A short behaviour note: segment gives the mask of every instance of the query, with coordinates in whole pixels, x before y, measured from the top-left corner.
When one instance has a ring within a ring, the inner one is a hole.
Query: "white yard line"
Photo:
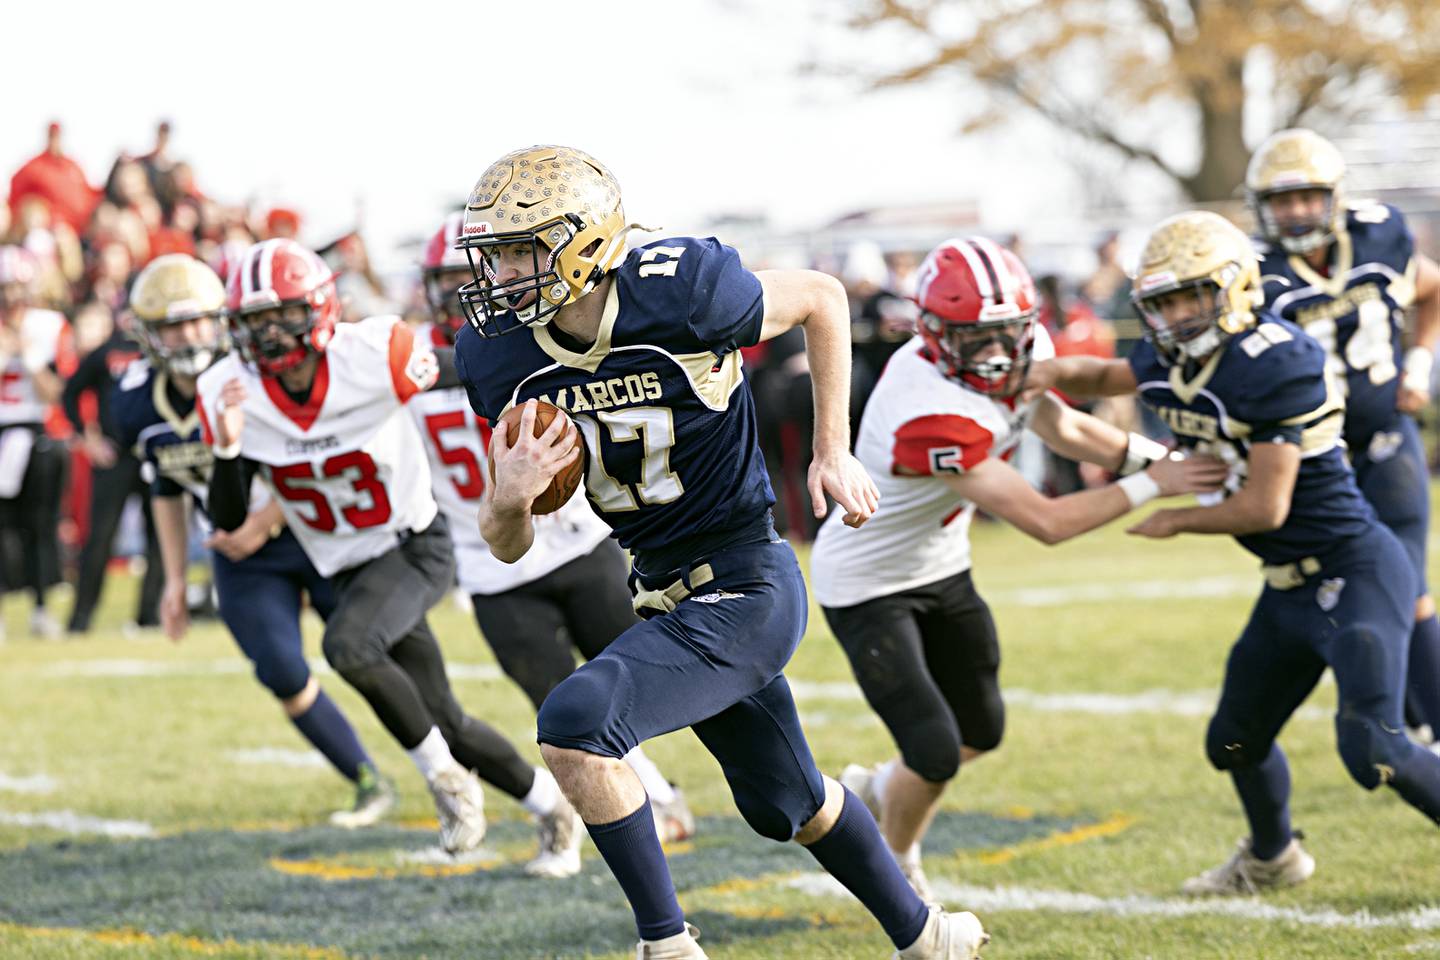
[[[0,772],[0,791],[16,793],[35,794],[47,794],[55,791],[59,786],[58,781],[52,777],[42,774],[21,777],[11,776]]]
[[[1393,914],[1347,913],[1334,910],[1275,906],[1254,898],[1178,899],[1137,895],[1105,897],[1076,892],[1007,887],[990,888],[931,881],[937,898],[977,912],[1049,912],[1126,917],[1182,918],[1192,916],[1221,916],[1244,920],[1321,927],[1360,929],[1393,928],[1420,930],[1440,929],[1440,907],[1425,907]],[[849,893],[826,873],[807,873],[788,880],[785,885],[813,896],[850,897]]]
[[[1003,695],[1007,705],[1045,712],[1111,715],[1154,714],[1185,716],[1209,716],[1214,710],[1218,697],[1218,690],[1176,691],[1165,689],[1153,689],[1131,694],[1076,692],[1042,693],[1021,688],[1004,688]],[[804,703],[820,701],[855,702],[864,701],[859,688],[852,682],[821,682],[791,681],[790,686],[798,702]],[[1329,717],[1329,712],[1319,707],[1302,707],[1295,716],[1309,719]]]
[[[147,838],[155,835],[155,830],[150,824],[138,821],[122,820],[109,820],[77,813],[67,810],[30,813],[13,813],[0,811],[0,826],[55,830],[69,834],[98,834],[110,837],[135,838]]]
[[[296,768],[327,768],[329,763],[322,754],[315,750],[307,750],[273,747],[227,751],[226,757],[233,762],[245,765],[274,766]]]
[[[1044,587],[1029,587],[981,591],[992,603],[1034,607],[1051,607],[1079,603],[1092,603],[1125,600],[1199,599],[1243,596],[1258,597],[1264,582],[1257,574],[1243,576],[1220,576],[1175,580],[1143,580],[1137,579],[1106,583],[1094,582]]]
[[[253,667],[247,660],[239,656],[232,658],[205,660],[155,660],[133,659],[67,660],[44,666],[37,670],[38,675],[48,677],[77,678],[150,678],[188,676],[220,676],[252,673]],[[488,681],[502,679],[503,675],[496,665],[475,663],[447,664],[447,672],[452,679]],[[334,676],[333,671],[322,658],[308,660],[311,671],[319,676]]]

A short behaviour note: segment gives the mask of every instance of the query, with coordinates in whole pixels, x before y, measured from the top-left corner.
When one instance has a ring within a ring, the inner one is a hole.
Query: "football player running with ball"
[[[898,744],[901,756],[873,770],[848,766],[840,779],[870,806],[903,870],[923,899],[934,899],[920,864],[920,846],[946,785],[964,764],[999,746],[1004,726],[1004,708],[998,683],[999,645],[989,608],[973,587],[968,529],[977,506],[1047,543],[1057,543],[1109,522],[1155,497],[1219,489],[1228,468],[1213,458],[1171,459],[1162,445],[1077,411],[1050,395],[1022,402],[1017,397],[1032,359],[1054,356],[1047,332],[1036,321],[1038,301],[1030,276],[1018,257],[985,238],[949,240],[931,252],[917,273],[918,334],[889,360],[865,408],[855,453],[879,486],[884,506],[870,522],[859,528],[847,526],[837,510],[823,524],[812,553],[812,584],[827,621],[847,654],[864,694]],[[1028,427],[1059,454],[1099,464],[1126,476],[1115,484],[1051,499],[1036,491],[1007,461]]]
[[[209,509],[217,528],[231,532],[247,518],[250,480],[258,472],[279,502],[288,524],[320,574],[332,578],[337,601],[326,622],[322,648],[329,664],[363,696],[428,781],[439,814],[442,845],[452,853],[475,849],[484,836],[483,796],[474,772],[515,799],[543,821],[575,817],[548,771],[528,764],[500,732],[465,714],[452,693],[439,647],[425,616],[454,583],[454,556],[445,521],[437,512],[423,446],[405,405],[414,395],[435,385],[454,385],[453,366],[397,316],[378,316],[338,325],[340,307],[331,270],[313,253],[290,240],[273,239],[250,246],[231,272],[226,305],[237,348],[199,377],[197,405],[205,437],[215,450]]]
[[[224,353],[225,289],[210,266],[178,252],[155,258],[139,273],[130,290],[129,307],[145,359],[128,365],[111,402],[124,445],[152,469],[152,506],[165,576],[160,612],[162,628],[173,641],[182,639],[189,627],[186,591],[189,498],[205,512],[213,458],[195,411],[197,377]],[[306,662],[299,623],[303,594],[323,619],[335,608],[332,585],[315,570],[274,502],[261,493],[245,522],[237,530],[213,534],[213,567],[220,617],[253,666],[257,678],[277,699],[294,726],[344,776],[357,785],[354,807],[331,815],[332,824],[352,828],[373,824],[395,805],[395,789],[379,773],[345,716],[312,676]]]
[[[535,542],[530,505],[575,456],[573,430],[583,434],[587,497],[634,559],[631,580],[637,609],[644,618],[556,687],[540,708],[537,725],[542,752],[635,911],[641,959],[705,957],[678,903],[643,785],[622,757],[649,738],[689,726],[719,762],[741,814],[755,831],[777,841],[797,840],[869,909],[904,958],[974,958],[987,938],[974,915],[931,909],[909,888],[863,802],[816,769],[782,671],[804,633],[807,611],[805,584],[793,551],[774,534],[769,510],[774,500],[756,441],[753,403],[738,350],[803,325],[816,396],[815,455],[808,482],[817,516],[830,493],[853,524],[863,524],[876,509],[876,488],[848,452],[849,322],[844,293],[834,279],[809,271],[748,272],[734,250],[713,239],[673,238],[628,250],[619,183],[597,160],[570,147],[540,146],[508,153],[483,172],[469,199],[460,245],[471,255],[476,279],[460,291],[472,322],[457,338],[455,363],[477,413],[493,422],[511,407],[523,406],[517,437],[498,429],[491,444],[497,479],[482,503],[481,531],[497,558],[518,562]],[[545,400],[567,413],[534,438],[534,400]]]
[[[1257,243],[1265,299],[1270,311],[1298,325],[1324,346],[1346,402],[1343,435],[1361,492],[1406,549],[1418,586],[1408,670],[1409,713],[1440,739],[1440,624],[1428,585],[1426,562],[1430,505],[1429,469],[1414,415],[1429,404],[1434,351],[1440,338],[1440,266],[1417,250],[1403,215],[1393,207],[1373,202],[1346,203],[1342,189],[1345,165],[1339,150],[1309,129],[1290,129],[1273,134],[1254,154],[1247,172],[1247,194],[1263,236]],[[1416,321],[1414,345],[1405,353],[1402,336],[1406,309],[1413,309]]]
[[[493,557],[475,522],[487,477],[490,427],[471,410],[464,390],[458,386],[419,393],[409,404],[429,456],[432,489],[439,508],[448,520],[454,542],[459,585],[471,598],[477,623],[501,667],[538,709],[549,692],[575,670],[572,645],[587,659],[597,656],[611,640],[638,621],[630,603],[626,559],[584,497],[574,497],[553,514],[536,518],[536,542],[521,561],[508,565]],[[426,246],[422,270],[432,321],[418,328],[416,336],[442,350],[452,349],[457,330],[466,325],[457,290],[472,278],[466,254],[455,248],[464,215],[452,213]],[[663,843],[680,842],[694,833],[694,822],[684,798],[638,746],[624,759],[636,770],[652,800]],[[546,854],[529,865],[530,872],[563,877],[579,872],[582,834],[576,818],[568,818],[541,842]]]
[[[1162,222],[1150,234],[1135,277],[1133,296],[1147,326],[1147,336],[1126,361],[1066,356],[1034,365],[1029,382],[1037,389],[1055,386],[1076,397],[1137,393],[1172,429],[1181,447],[1218,455],[1233,466],[1224,497],[1208,505],[1156,511],[1129,532],[1159,539],[1186,532],[1231,535],[1262,560],[1265,586],[1228,660],[1220,700],[1205,737],[1210,763],[1231,774],[1251,830],[1230,859],[1184,883],[1186,893],[1235,894],[1301,883],[1313,873],[1314,862],[1290,827],[1288,762],[1274,739],[1329,666],[1337,681],[1339,702],[1335,722],[1339,755],[1353,779],[1368,790],[1386,784],[1428,817],[1440,823],[1440,758],[1413,744],[1403,732],[1403,695],[1415,594],[1414,573],[1403,548],[1361,494],[1340,442],[1345,407],[1322,346],[1298,327],[1263,310],[1259,267],[1249,240],[1229,222],[1210,212],[1188,212]]]

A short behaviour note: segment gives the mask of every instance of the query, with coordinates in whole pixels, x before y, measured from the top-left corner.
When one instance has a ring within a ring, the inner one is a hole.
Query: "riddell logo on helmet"
[[[1011,303],[1005,303],[983,306],[979,313],[979,320],[1013,319],[1020,316],[1020,311],[1018,305]]]
[[[487,221],[483,221],[476,223],[469,223],[464,225],[462,232],[463,235],[482,234],[487,234],[491,232],[491,226]]]
[[[1146,275],[1140,278],[1140,289],[1144,291],[1153,289],[1163,285],[1172,285],[1177,283],[1176,275],[1172,272],[1168,271],[1162,271],[1162,272]]]

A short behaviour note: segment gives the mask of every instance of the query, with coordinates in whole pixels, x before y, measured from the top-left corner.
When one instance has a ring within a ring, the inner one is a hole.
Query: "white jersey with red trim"
[[[434,497],[448,521],[455,547],[459,584],[469,594],[490,595],[502,593],[543,577],[561,566],[594,550],[610,533],[609,527],[593,513],[587,496],[575,495],[556,513],[534,518],[534,541],[530,550],[517,562],[509,565],[495,558],[479,533],[477,518],[480,499],[489,476],[487,454],[491,431],[487,423],[474,414],[463,386],[423,393],[409,402],[410,411],[418,427],[428,455]],[[438,346],[449,345],[430,324],[417,329],[417,336]]]
[[[291,400],[275,377],[262,377],[233,351],[200,376],[196,404],[206,442],[214,445],[212,413],[224,384],[238,377],[247,389],[240,455],[261,464],[260,473],[275,495],[288,523],[318,571],[326,577],[378,557],[396,546],[402,534],[426,529],[437,514],[425,449],[404,404],[436,381],[439,369],[429,341],[416,338],[413,329],[396,316],[378,316],[339,326],[320,358],[309,399],[303,405]]]
[[[861,528],[844,525],[842,509],[833,509],[819,532],[811,556],[812,590],[820,605],[839,608],[926,585],[966,571],[972,563],[968,532],[975,506],[961,497],[945,482],[945,476],[961,474],[990,457],[1007,457],[1013,452],[1036,405],[1015,406],[968,389],[946,378],[924,354],[924,343],[918,335],[892,355],[867,403],[856,444],[856,456],[877,484],[881,497],[878,510]],[[1053,356],[1053,345],[1043,328],[1036,327],[1035,360]]]
[[[62,339],[68,335],[68,325],[63,315],[53,310],[28,309],[22,319],[19,334],[21,351],[10,357],[0,371],[0,425],[37,424],[45,420],[48,406],[41,402],[35,386],[34,370],[52,367],[56,364],[62,348]]]

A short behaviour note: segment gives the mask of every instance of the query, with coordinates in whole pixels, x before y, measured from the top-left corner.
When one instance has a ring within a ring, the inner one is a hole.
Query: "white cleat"
[[[991,940],[976,916],[970,912],[948,913],[931,904],[929,917],[918,939],[911,945],[893,954],[893,960],[978,960],[980,949]]]
[[[690,810],[682,792],[679,788],[674,788],[674,797],[671,801],[661,804],[652,802],[652,810],[658,836],[662,844],[675,844],[689,839],[694,836],[696,828],[694,816]]]
[[[1270,860],[1263,860],[1251,855],[1249,838],[1238,840],[1236,852],[1224,863],[1187,880],[1182,884],[1182,893],[1194,896],[1225,895],[1253,895],[1263,890],[1297,885],[1305,881],[1315,872],[1315,861],[1300,845],[1301,833],[1297,830],[1290,843],[1282,853]]]
[[[49,641],[53,641],[62,639],[64,632],[59,622],[54,619],[45,608],[35,608],[30,615],[29,624],[30,634],[35,638]]]
[[[838,780],[841,784],[859,797],[869,810],[877,823],[881,820],[880,800],[874,782],[880,766],[867,767],[856,764],[849,764],[843,770]]]
[[[478,777],[458,764],[436,774],[429,784],[439,817],[441,845],[448,853],[455,854],[471,851],[479,847],[485,835],[486,827],[483,804],[483,792]]]
[[[562,878],[577,875],[581,869],[580,847],[584,836],[583,822],[569,802],[561,795],[554,810],[549,814],[537,818],[537,830],[539,837],[539,851],[536,857],[527,863],[524,868],[525,873],[531,876],[549,878]]]
[[[692,925],[686,922],[684,932],[656,941],[641,940],[637,945],[636,960],[708,960],[708,956],[698,943],[699,931]]]
[[[362,765],[360,779],[356,786],[355,800],[352,809],[334,811],[329,818],[331,825],[346,829],[358,829],[376,824],[394,808],[398,800],[397,790],[392,782],[367,765]]]

